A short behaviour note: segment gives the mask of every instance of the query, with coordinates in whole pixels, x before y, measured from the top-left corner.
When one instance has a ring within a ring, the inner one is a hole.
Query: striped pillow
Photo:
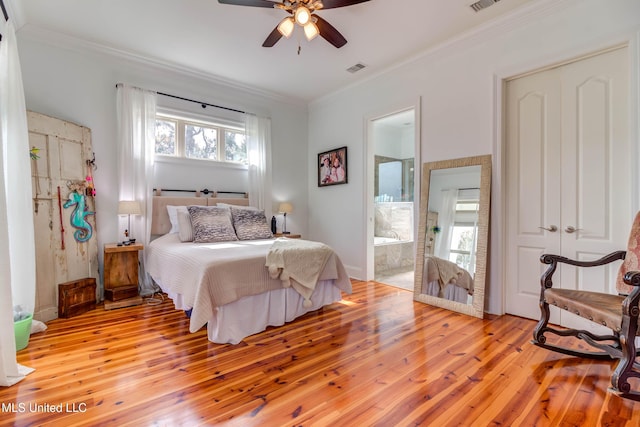
[[[236,207],[230,207],[233,220],[233,225],[239,240],[248,240],[267,239],[274,238],[268,224],[263,210],[235,208]]]
[[[178,232],[179,238],[181,242],[192,242],[194,238],[193,235],[193,230],[191,222],[191,218],[189,212],[185,207],[185,211],[178,211],[177,216],[179,228]]]
[[[228,209],[215,207],[189,206],[188,209],[190,215],[193,232],[193,239],[194,243],[206,243],[232,241],[238,240],[231,222],[231,217]]]

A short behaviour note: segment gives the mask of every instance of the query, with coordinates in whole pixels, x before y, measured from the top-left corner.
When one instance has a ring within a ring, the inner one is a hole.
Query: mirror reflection
[[[423,176],[421,204],[421,218],[416,266],[414,297],[417,300],[479,317],[483,317],[485,271],[489,208],[491,163],[489,155],[447,161],[426,163],[423,167]]]

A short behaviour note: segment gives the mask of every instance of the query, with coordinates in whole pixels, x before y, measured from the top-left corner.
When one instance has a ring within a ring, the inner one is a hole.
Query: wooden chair
[[[638,327],[640,292],[640,211],[634,221],[630,235],[627,251],[617,251],[593,261],[577,261],[556,255],[546,254],[541,256],[541,262],[549,265],[541,277],[541,287],[540,300],[541,318],[534,330],[532,343],[538,346],[568,355],[608,360],[617,359],[617,364],[611,378],[611,386],[609,390],[625,397],[640,399],[640,392],[631,390],[630,378],[640,378],[640,364],[636,363],[637,349],[635,345],[635,337],[640,334]],[[624,260],[619,270],[616,285],[618,295],[578,290],[553,288],[553,275],[560,263],[581,267],[589,267],[606,265],[617,260]],[[550,304],[611,329],[612,333],[608,335],[599,335],[583,330],[550,327],[548,323],[550,318]],[[564,337],[571,336],[583,340],[598,351],[583,351],[548,343],[545,333],[549,333]]]

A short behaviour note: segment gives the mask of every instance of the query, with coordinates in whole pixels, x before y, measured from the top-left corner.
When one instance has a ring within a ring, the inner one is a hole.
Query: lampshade
[[[319,35],[319,30],[317,26],[314,22],[310,21],[302,28],[304,28],[304,32],[306,37],[309,42]]]
[[[307,24],[310,20],[311,16],[310,12],[306,7],[302,6],[298,6],[295,12],[295,20],[299,25],[303,26]]]
[[[142,214],[140,203],[137,201],[119,201],[118,212],[119,215],[138,215]]]
[[[293,211],[293,206],[290,204],[292,203],[284,202],[279,205],[279,212],[282,213],[292,213]]]
[[[280,33],[284,36],[288,38],[290,37],[294,29],[294,25],[295,25],[293,18],[289,17],[287,17],[281,21],[277,28]]]

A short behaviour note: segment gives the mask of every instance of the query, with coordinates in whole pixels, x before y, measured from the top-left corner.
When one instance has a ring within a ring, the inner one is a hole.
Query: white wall
[[[39,31],[25,26],[17,32],[27,108],[42,113],[83,125],[91,129],[97,167],[94,175],[97,191],[96,208],[98,246],[119,240],[117,211],[118,187],[116,141],[116,84],[120,82],[210,103],[230,107],[271,117],[272,123],[273,185],[273,204],[274,210],[283,199],[293,203],[295,211],[288,219],[288,228],[293,232],[307,234],[307,145],[307,107],[248,89],[230,86],[191,72],[152,65],[116,52],[112,55],[83,42]],[[237,186],[246,186],[246,182],[237,177],[238,170],[231,168],[213,173],[214,178],[210,178],[207,163],[199,163],[193,167],[177,166],[171,168],[177,186],[235,191]],[[202,112],[201,105],[170,100],[165,97],[158,97],[158,105]],[[164,176],[162,186],[168,188],[168,181]]]
[[[372,138],[374,142],[374,151],[376,155],[384,156],[397,159],[405,159],[414,157],[414,151],[415,137],[413,127],[409,128],[403,128],[391,127],[383,125],[377,126],[378,122],[374,122]]]
[[[492,313],[502,313],[502,265],[501,158],[500,111],[500,79],[631,40],[635,48],[640,26],[640,0],[554,0],[535,3],[543,9],[520,12],[486,27],[483,31],[458,40],[377,76],[316,101],[309,106],[309,153],[313,154],[334,147],[346,145],[349,151],[349,184],[319,189],[314,183],[315,169],[309,168],[309,225],[311,238],[324,240],[338,252],[353,277],[364,278],[366,273],[365,246],[366,229],[365,180],[365,118],[421,97],[421,162],[441,160],[493,153],[493,182],[490,271],[487,293],[488,299],[487,310]],[[638,74],[637,52],[634,53],[635,101],[637,105]],[[634,124],[638,123],[636,106]]]

